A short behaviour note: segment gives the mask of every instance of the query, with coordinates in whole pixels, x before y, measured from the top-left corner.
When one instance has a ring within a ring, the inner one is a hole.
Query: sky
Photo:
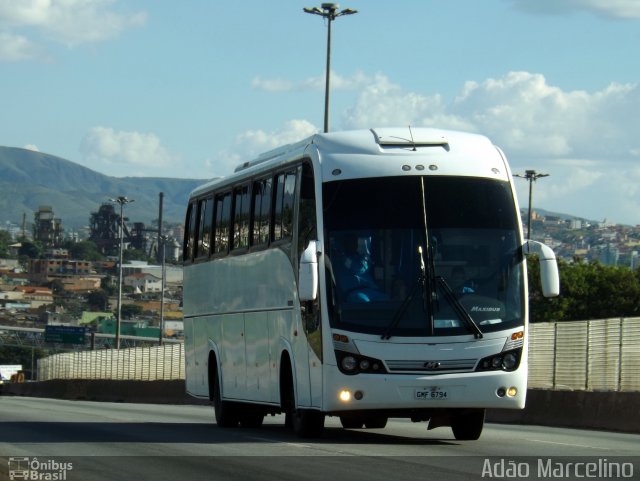
[[[58,156],[113,177],[144,176],[206,179],[230,174],[236,165],[278,145],[298,141],[323,129],[327,24],[323,18],[302,11],[323,3],[304,0],[222,2],[213,0],[0,0],[0,145],[25,148]],[[390,126],[424,126],[484,133],[505,152],[515,174],[530,169],[550,175],[533,183],[533,206],[595,220],[640,225],[640,0],[349,0],[339,6],[357,10],[358,14],[339,17],[332,24],[330,131]],[[515,178],[520,205],[528,206],[528,181]]]

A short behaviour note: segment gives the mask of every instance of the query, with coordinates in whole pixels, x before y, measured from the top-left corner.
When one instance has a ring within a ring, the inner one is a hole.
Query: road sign
[[[45,342],[53,343],[74,344],[85,344],[85,335],[86,329],[85,327],[67,326],[49,326],[45,326]]]

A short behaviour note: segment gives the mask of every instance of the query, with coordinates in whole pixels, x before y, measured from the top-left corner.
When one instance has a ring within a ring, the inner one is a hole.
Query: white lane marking
[[[311,446],[309,445],[301,444],[299,443],[283,442],[279,440],[267,438],[251,436],[242,436],[248,439],[257,440],[257,441],[274,443],[287,445],[290,446],[302,448],[311,448]]]
[[[548,444],[560,445],[585,448],[600,450],[611,450],[611,448],[602,447],[598,447],[586,445],[576,444],[570,443],[566,443],[551,441],[532,439],[529,441]]]

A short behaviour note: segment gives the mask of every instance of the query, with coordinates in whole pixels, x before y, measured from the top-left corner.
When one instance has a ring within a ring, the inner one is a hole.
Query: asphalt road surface
[[[71,481],[118,480],[190,481],[195,480],[325,480],[329,481],[390,480],[573,479],[640,479],[640,435],[534,426],[487,424],[479,441],[456,441],[449,428],[426,429],[426,424],[392,418],[384,430],[342,430],[338,418],[327,418],[324,436],[313,440],[298,438],[285,427],[283,416],[267,417],[263,426],[257,429],[224,429],[216,427],[211,407],[192,405],[160,405],[72,401],[38,398],[0,397],[0,479],[30,479]]]

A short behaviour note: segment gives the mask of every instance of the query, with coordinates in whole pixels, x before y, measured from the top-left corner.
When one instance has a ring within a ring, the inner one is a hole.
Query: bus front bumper
[[[337,413],[356,410],[386,410],[395,411],[423,409],[494,408],[517,409],[524,408],[526,397],[526,364],[513,372],[496,371],[433,375],[387,374],[359,374],[350,376],[341,373],[336,366],[325,365],[325,392],[323,411],[327,413]]]

